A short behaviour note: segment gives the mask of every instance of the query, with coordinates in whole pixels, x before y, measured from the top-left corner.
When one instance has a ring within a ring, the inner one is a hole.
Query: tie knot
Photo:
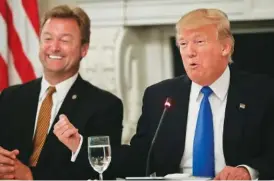
[[[56,88],[52,86],[51,85],[48,89],[48,91],[47,95],[49,96],[53,94],[55,91],[56,93]]]
[[[206,86],[202,88],[201,91],[203,93],[205,97],[209,97],[213,92],[211,88],[207,86]]]

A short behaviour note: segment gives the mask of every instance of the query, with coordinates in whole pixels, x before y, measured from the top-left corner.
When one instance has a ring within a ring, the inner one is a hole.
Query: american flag
[[[27,82],[36,78],[41,75],[41,66],[39,62],[38,52],[39,50],[39,23],[38,6],[36,0],[0,0],[0,92],[5,88],[11,85],[23,83]]]

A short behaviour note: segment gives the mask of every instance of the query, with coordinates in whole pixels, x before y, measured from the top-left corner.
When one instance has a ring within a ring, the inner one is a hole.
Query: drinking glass
[[[92,136],[88,137],[88,157],[90,164],[95,171],[99,173],[99,180],[103,180],[103,173],[108,167],[111,161],[111,149],[110,145],[109,136]]]

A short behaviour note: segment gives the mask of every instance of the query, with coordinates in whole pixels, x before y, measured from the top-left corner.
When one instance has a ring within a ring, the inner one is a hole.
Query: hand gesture
[[[59,120],[58,121],[54,126],[54,133],[62,143],[68,147],[73,153],[75,153],[80,143],[80,134],[78,133],[78,129],[75,128],[70,122],[66,116],[62,114],[62,115],[59,116]]]

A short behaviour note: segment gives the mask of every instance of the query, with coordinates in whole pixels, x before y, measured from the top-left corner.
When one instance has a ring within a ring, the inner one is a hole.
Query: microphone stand
[[[160,119],[160,120],[155,133],[153,138],[149,149],[147,158],[146,163],[146,176],[149,176],[150,168],[150,159],[152,150],[156,139],[162,123],[165,115],[168,109],[168,107],[169,109],[171,105],[170,102],[170,98],[167,98],[165,103],[165,107]]]

